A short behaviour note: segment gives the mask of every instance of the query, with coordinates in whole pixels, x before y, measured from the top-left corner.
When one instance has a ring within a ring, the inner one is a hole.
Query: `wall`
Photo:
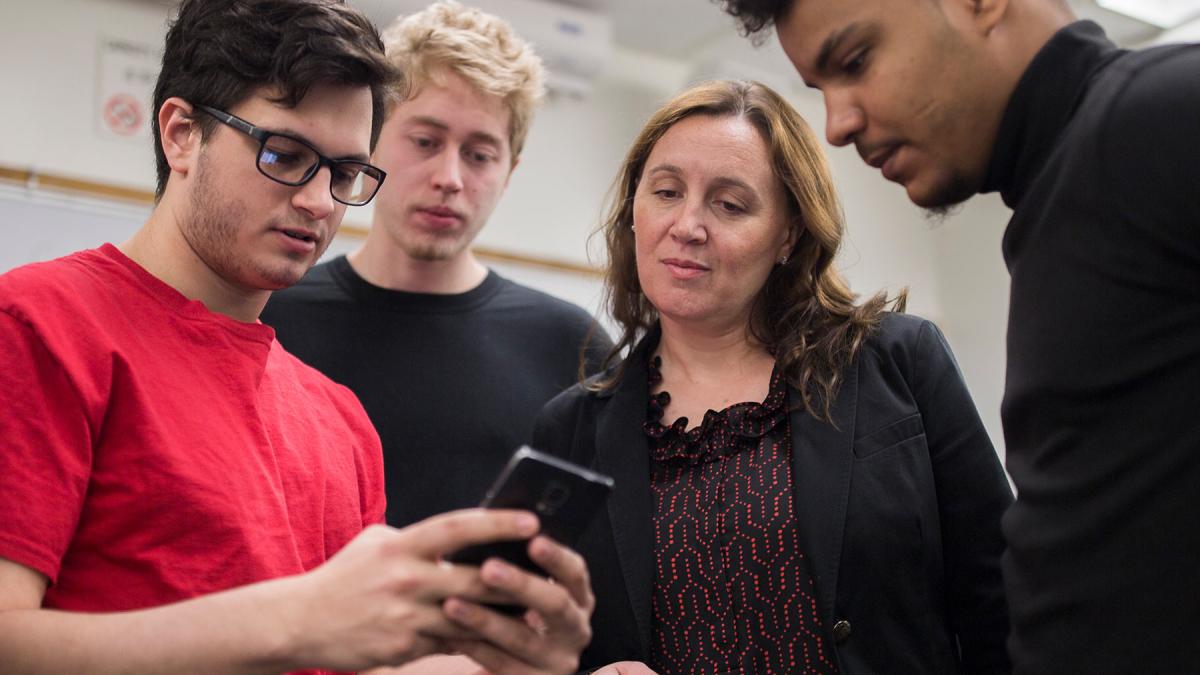
[[[4,91],[4,105],[0,105],[0,164],[22,168],[32,168],[137,188],[153,189],[153,154],[148,139],[117,140],[100,135],[95,120],[97,60],[100,38],[114,38],[160,46],[166,19],[166,7],[129,0],[44,0],[39,2],[7,1],[0,3],[0,91]]]
[[[1151,40],[1149,44],[1161,44],[1181,42],[1200,42],[1200,17],[1164,32]]]

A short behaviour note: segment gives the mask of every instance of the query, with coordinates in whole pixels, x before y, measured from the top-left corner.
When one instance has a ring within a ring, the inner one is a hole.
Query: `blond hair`
[[[842,210],[824,154],[813,132],[795,109],[769,87],[753,81],[714,81],[699,84],[677,95],[654,113],[633,143],[616,179],[609,214],[600,228],[608,247],[608,265],[605,271],[605,299],[608,310],[621,328],[621,337],[605,360],[606,368],[622,357],[658,320],[658,312],[642,291],[637,272],[633,225],[634,196],[645,164],[657,141],[674,125],[690,116],[739,117],[751,122],[766,143],[773,172],[785,189],[791,226],[799,232],[785,264],[775,266],[754,301],[749,326],[752,335],[774,355],[788,382],[799,391],[806,410],[817,417],[832,421],[830,406],[843,378],[843,369],[853,360],[887,308],[903,312],[906,292],[891,301],[882,292],[860,304],[832,263],[842,242],[844,227]],[[624,361],[612,376],[589,384],[593,390],[611,389],[624,374]]]
[[[418,13],[396,19],[382,35],[388,57],[401,73],[396,89],[401,102],[416,97],[429,82],[440,86],[446,73],[456,73],[480,91],[501,98],[510,112],[509,139],[513,159],[517,158],[522,150],[534,109],[544,96],[544,72],[541,60],[527,42],[520,38],[506,21],[473,8],[466,7],[453,0],[441,0]]]

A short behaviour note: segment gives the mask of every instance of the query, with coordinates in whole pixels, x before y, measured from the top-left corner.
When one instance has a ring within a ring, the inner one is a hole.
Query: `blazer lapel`
[[[847,377],[840,387],[831,410],[834,426],[805,412],[798,390],[793,388],[789,396],[793,454],[793,475],[794,503],[799,524],[799,542],[811,565],[820,616],[827,622],[833,619],[834,605],[853,460],[853,443],[857,408],[858,364],[856,359],[846,370]]]
[[[649,443],[642,429],[648,402],[648,384],[644,358],[646,341],[630,357],[629,367],[607,405],[599,412],[596,429],[596,467],[614,478],[615,487],[607,505],[620,566],[637,626],[638,638],[642,654],[649,654],[651,642],[651,597],[653,581],[653,539],[652,522],[653,504],[649,473]]]

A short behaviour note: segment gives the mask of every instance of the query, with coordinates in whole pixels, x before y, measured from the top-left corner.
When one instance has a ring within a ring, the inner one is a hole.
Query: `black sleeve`
[[[541,451],[579,463],[588,464],[575,457],[574,446],[575,429],[582,390],[582,386],[577,384],[556,396],[544,405],[535,419],[531,439],[531,446]]]
[[[945,569],[948,617],[958,639],[965,673],[1007,673],[1012,671],[1006,648],[1009,620],[1000,567],[1004,543],[1000,526],[1001,516],[1013,500],[1012,492],[991,442],[980,419],[953,356],[941,332],[931,322],[924,322],[917,337],[913,372],[908,375],[923,421],[934,474],[941,528]]]

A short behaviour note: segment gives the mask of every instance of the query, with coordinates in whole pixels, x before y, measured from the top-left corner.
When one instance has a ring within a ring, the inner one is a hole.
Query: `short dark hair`
[[[328,84],[370,87],[372,99],[371,149],[375,146],[385,115],[395,71],[386,57],[379,33],[364,15],[339,0],[184,0],[167,32],[161,68],[155,88],[151,118],[157,166],[156,199],[163,195],[170,172],[163,149],[157,115],[164,102],[172,96],[227,111],[248,98],[264,85],[277,91],[274,101],[289,107],[298,106],[313,85]],[[205,115],[197,117],[203,139],[209,135],[218,123]]]
[[[765,34],[764,32],[789,10],[794,0],[713,0],[721,6],[722,10],[734,17],[738,21],[740,33],[759,42]]]

